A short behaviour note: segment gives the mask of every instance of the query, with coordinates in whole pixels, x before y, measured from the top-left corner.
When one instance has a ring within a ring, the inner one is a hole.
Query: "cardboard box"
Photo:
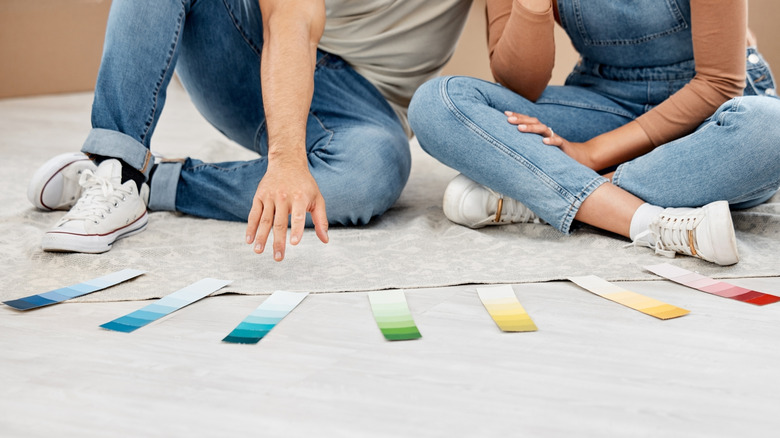
[[[42,94],[59,93],[93,90],[100,62],[110,0],[0,0],[0,98]]]

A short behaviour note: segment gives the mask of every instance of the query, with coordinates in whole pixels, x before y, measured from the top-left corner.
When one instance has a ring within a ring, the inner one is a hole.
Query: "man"
[[[419,1],[415,0],[113,0],[92,112],[93,127],[80,153],[62,155],[49,160],[33,176],[27,197],[41,209],[71,209],[43,238],[42,248],[49,251],[106,252],[117,239],[145,230],[148,210],[173,210],[197,216],[224,220],[247,221],[246,240],[258,254],[264,252],[269,234],[273,231],[273,258],[283,260],[289,218],[291,245],[299,243],[305,226],[313,226],[319,239],[326,244],[328,224],[363,224],[388,209],[402,192],[410,170],[406,108],[416,87],[436,74],[451,55],[468,13],[470,0]],[[247,162],[207,163],[192,158],[180,161],[159,160],[150,152],[150,143],[174,68],[199,111],[219,130],[239,144],[259,153],[261,157]]]

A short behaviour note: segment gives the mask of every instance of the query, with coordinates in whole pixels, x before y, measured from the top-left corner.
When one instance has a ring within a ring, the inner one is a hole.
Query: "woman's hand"
[[[590,150],[588,143],[579,143],[571,142],[556,134],[552,128],[541,122],[535,117],[509,111],[504,111],[509,123],[515,125],[520,132],[537,134],[543,137],[542,142],[547,145],[557,147],[569,156],[584,165],[598,171],[594,166],[595,164],[591,157]]]

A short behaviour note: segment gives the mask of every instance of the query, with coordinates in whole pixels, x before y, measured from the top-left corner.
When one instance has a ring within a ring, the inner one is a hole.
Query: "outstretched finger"
[[[540,135],[545,137],[549,136],[551,132],[549,128],[545,125],[540,123],[534,124],[521,124],[517,125],[518,130],[525,133],[532,133]]]
[[[320,195],[314,205],[311,215],[317,237],[324,243],[328,243],[329,239],[328,232],[328,221],[326,213],[326,209],[324,200],[321,195]]]
[[[536,124],[540,122],[538,118],[519,113],[515,113],[508,111],[505,114],[509,123],[517,125],[518,124]]]
[[[277,208],[274,215],[273,224],[273,239],[274,259],[277,261],[283,261],[286,245],[286,238],[288,223],[289,208]]]
[[[255,238],[259,224],[260,218],[262,214],[263,210],[263,203],[258,199],[254,199],[248,218],[247,222],[247,226],[245,236],[245,240],[247,244],[252,244],[255,240]]]
[[[306,217],[306,205],[304,200],[296,200],[293,204],[290,219],[290,234],[291,232],[290,241],[291,245],[297,245],[302,238]]]
[[[273,204],[269,204],[264,208],[260,217],[259,223],[255,237],[255,241],[254,252],[259,254],[263,252],[265,248],[267,239],[273,222],[274,212]]]

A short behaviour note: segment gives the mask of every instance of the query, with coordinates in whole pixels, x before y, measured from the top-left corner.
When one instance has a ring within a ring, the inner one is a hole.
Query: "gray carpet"
[[[151,214],[147,231],[118,242],[110,252],[100,255],[44,253],[39,246],[41,236],[64,212],[36,212],[25,197],[29,177],[41,163],[55,154],[78,150],[89,129],[90,93],[0,101],[0,147],[3,157],[0,236],[0,251],[4,260],[0,268],[5,286],[0,293],[3,301],[77,283],[124,268],[144,269],[149,272],[136,280],[81,298],[85,301],[114,301],[158,298],[206,276],[234,280],[223,292],[264,295],[278,289],[316,292],[342,292],[400,288],[416,288],[478,283],[520,283],[556,280],[593,273],[609,280],[641,280],[658,278],[641,267],[668,261],[646,248],[623,248],[627,241],[585,226],[565,237],[547,225],[525,224],[472,230],[450,223],[441,212],[441,194],[455,172],[434,161],[412,143],[414,163],[409,183],[397,204],[382,217],[363,227],[330,229],[330,244],[322,245],[308,229],[301,244],[288,250],[284,263],[274,262],[268,254],[257,255],[243,242],[244,225],[158,212]],[[734,213],[741,262],[733,267],[721,267],[689,257],[677,257],[672,264],[718,278],[780,276],[777,245],[780,240],[780,196],[769,202],[751,210]],[[252,158],[252,154],[224,139],[198,115],[181,89],[173,86],[152,147],[166,156],[188,155],[212,161]]]

